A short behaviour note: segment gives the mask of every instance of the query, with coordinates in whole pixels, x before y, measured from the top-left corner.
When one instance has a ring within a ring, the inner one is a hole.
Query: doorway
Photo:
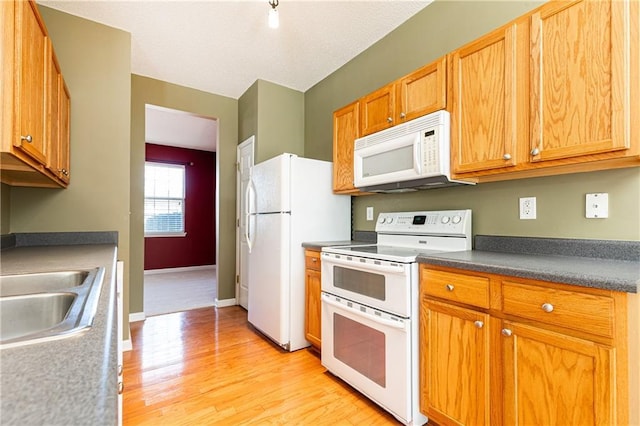
[[[146,316],[156,315],[214,305],[217,293],[216,244],[216,171],[217,119],[172,109],[146,104],[145,109],[145,147],[144,230],[144,269],[143,308]]]

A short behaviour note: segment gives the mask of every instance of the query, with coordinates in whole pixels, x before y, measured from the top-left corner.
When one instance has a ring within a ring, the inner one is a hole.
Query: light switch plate
[[[608,218],[608,193],[594,193],[590,194],[586,194],[585,211],[586,218]]]
[[[373,207],[367,207],[366,210],[366,219],[367,221],[371,221],[374,220],[374,211]]]

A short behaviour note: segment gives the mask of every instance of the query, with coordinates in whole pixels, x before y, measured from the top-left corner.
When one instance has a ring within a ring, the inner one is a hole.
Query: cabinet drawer
[[[614,300],[610,297],[562,290],[526,284],[510,281],[502,281],[503,313],[535,320],[563,327],[609,337],[613,337],[614,307]]]
[[[421,290],[428,295],[448,300],[484,308],[489,308],[490,303],[489,288],[489,282],[488,278],[470,275],[453,273],[423,268],[421,271]]]
[[[306,250],[305,253],[305,265],[306,269],[318,270],[319,272],[320,268],[320,252],[311,250]]]

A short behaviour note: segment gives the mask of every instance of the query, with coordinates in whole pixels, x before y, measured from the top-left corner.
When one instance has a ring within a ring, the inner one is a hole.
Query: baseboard
[[[122,348],[123,352],[131,351],[132,349],[132,344],[131,339],[127,339],[122,341]]]
[[[218,307],[224,307],[233,306],[237,305],[237,301],[236,298],[228,299],[217,299],[216,297],[215,302],[215,306]]]
[[[130,313],[129,316],[129,321],[130,323],[134,322],[143,321],[146,319],[145,313],[143,312],[137,312],[133,313]]]
[[[215,270],[217,265],[200,265],[198,266],[183,267],[173,268],[169,268],[149,270],[144,270],[144,275],[149,275],[167,273],[173,273],[186,272],[200,270]]]

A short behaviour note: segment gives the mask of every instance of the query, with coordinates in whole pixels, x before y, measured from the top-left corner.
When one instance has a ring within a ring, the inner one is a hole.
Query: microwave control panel
[[[437,174],[441,173],[440,161],[439,136],[439,130],[438,126],[422,131],[422,142],[421,144],[423,152],[423,156],[422,161],[425,174]]]

